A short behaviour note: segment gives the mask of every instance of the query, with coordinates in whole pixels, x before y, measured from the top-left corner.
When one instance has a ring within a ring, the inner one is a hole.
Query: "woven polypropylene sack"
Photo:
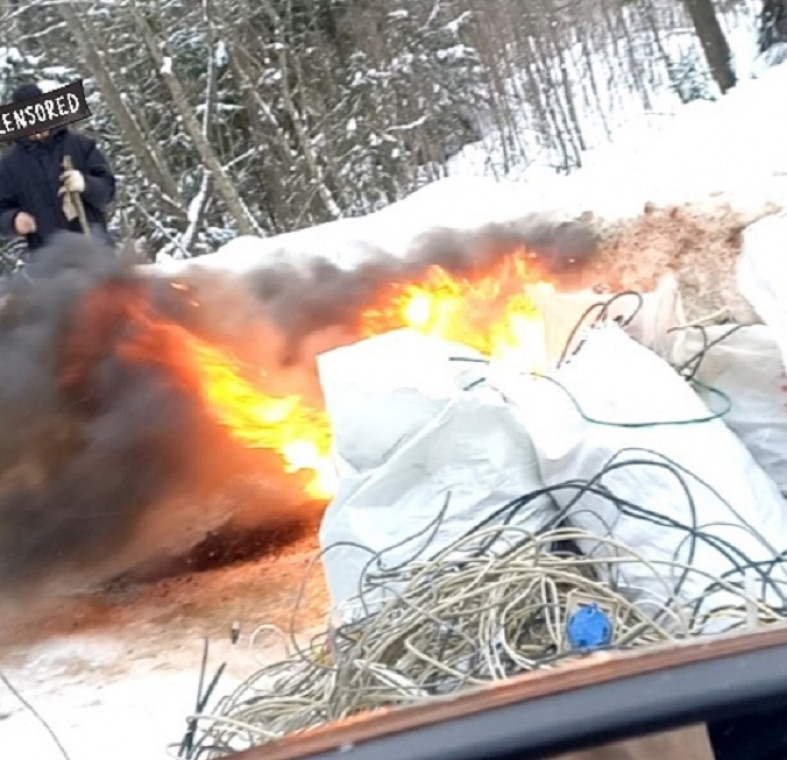
[[[423,559],[436,555],[507,503],[543,487],[532,442],[514,412],[498,392],[480,383],[486,364],[455,359],[472,358],[474,351],[409,331],[381,336],[320,356],[319,367],[341,475],[337,494],[327,509],[320,530],[323,562],[334,606],[350,609],[372,552],[385,552],[380,561],[383,567],[396,566],[416,557]],[[537,532],[556,512],[551,501],[542,497],[517,514],[510,524],[527,533]],[[369,609],[391,597],[384,593],[364,595]],[[511,531],[500,540],[510,546]],[[444,506],[443,518],[435,523]]]
[[[729,428],[740,438],[755,460],[777,484],[783,494],[787,493],[787,376],[779,347],[772,329],[765,325],[719,325],[706,328],[680,331],[672,350],[672,365],[689,373],[702,384],[697,386],[697,392],[711,410],[720,406],[717,391],[722,391],[730,400],[732,406],[723,419]]]
[[[572,481],[601,487],[616,498],[647,510],[651,515],[633,516],[600,493],[586,492],[577,499],[578,490],[566,489],[554,493],[573,525],[601,536],[610,536],[645,560],[609,565],[605,577],[653,615],[675,595],[686,605],[699,600],[704,611],[726,604],[741,607],[739,595],[721,590],[706,593],[715,580],[731,572],[728,580],[742,582],[746,563],[771,560],[787,547],[787,509],[776,484],[754,460],[741,441],[721,421],[691,422],[709,417],[708,408],[686,381],[655,353],[637,343],[612,323],[592,329],[579,353],[548,379],[515,379],[502,375],[494,380],[519,409],[537,451],[542,474],[547,486]],[[614,557],[618,551],[590,538],[580,542],[580,549],[595,556]],[[671,460],[686,471],[681,480],[666,466]],[[596,477],[611,462],[628,464]],[[781,562],[772,576],[787,581]],[[771,588],[765,599],[779,604]],[[719,619],[708,626],[730,624]],[[664,426],[639,423],[670,422]],[[682,579],[686,565],[692,570]]]

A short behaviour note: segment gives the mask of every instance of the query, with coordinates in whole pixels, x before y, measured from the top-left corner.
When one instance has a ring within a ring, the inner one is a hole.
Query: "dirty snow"
[[[299,542],[275,558],[115,591],[99,597],[79,597],[65,601],[26,620],[12,619],[7,615],[0,619],[0,671],[50,725],[72,760],[161,760],[173,756],[171,745],[180,741],[195,705],[204,637],[210,641],[207,681],[224,661],[228,666],[218,685],[217,696],[225,695],[264,662],[284,657],[284,645],[274,637],[259,637],[252,649],[251,635],[258,626],[269,622],[289,632],[293,610],[304,576],[308,578],[295,627],[304,632],[298,641],[303,645],[311,631],[323,625],[325,590],[319,569],[307,576],[308,566],[318,548],[316,536]],[[11,757],[14,749],[23,757],[50,760],[63,758],[45,729],[0,681],[0,758]],[[230,640],[230,627],[237,620],[241,636],[234,646]]]

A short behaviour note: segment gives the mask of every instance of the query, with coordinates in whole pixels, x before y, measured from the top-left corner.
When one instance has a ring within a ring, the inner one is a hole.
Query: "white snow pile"
[[[268,238],[240,236],[221,247],[216,253],[202,256],[197,260],[183,260],[162,256],[154,264],[142,268],[165,274],[176,275],[192,267],[241,276],[278,263],[302,265],[319,258],[330,261],[343,269],[351,270],[363,262],[382,254],[404,258],[413,254],[426,235],[441,229],[456,233],[476,233],[492,224],[509,224],[531,220],[561,222],[573,219],[561,210],[561,205],[551,206],[545,202],[538,189],[517,182],[465,176],[448,178],[428,184],[405,198],[383,209],[364,216],[346,218]]]
[[[520,181],[528,192],[535,187],[544,206],[579,213],[587,211],[604,218],[638,215],[646,202],[670,204],[703,199],[727,200],[741,210],[757,209],[767,201],[783,204],[787,196],[787,146],[782,136],[787,117],[787,103],[782,95],[787,87],[787,65],[759,65],[718,101],[699,100],[665,111],[658,109],[643,116],[635,111],[626,115],[626,124],[616,130],[612,141],[601,141],[582,155],[583,167],[567,177],[558,175],[546,166],[535,164],[520,173],[507,175],[496,170],[497,175]],[[452,160],[449,170],[451,176],[461,176],[478,171],[475,146],[470,146]],[[504,164],[493,156],[488,159],[493,164]]]
[[[611,220],[640,216],[645,203],[728,202],[741,211],[757,211],[770,202],[787,207],[787,145],[781,133],[787,120],[787,64],[764,69],[756,79],[744,80],[717,102],[697,101],[680,107],[677,113],[645,127],[641,123],[616,133],[615,141],[586,152],[582,169],[565,177],[537,164],[522,174],[498,180],[469,174],[473,164],[463,164],[458,156],[448,178],[431,183],[380,211],[360,217],[343,219],[269,238],[239,236],[214,253],[199,258],[199,268],[242,275],[277,262],[300,263],[323,257],[348,270],[378,252],[405,257],[425,234],[439,228],[468,233],[492,223],[509,223],[535,215],[560,221],[579,218],[586,214],[597,219]],[[150,269],[176,275],[197,263],[163,257]]]

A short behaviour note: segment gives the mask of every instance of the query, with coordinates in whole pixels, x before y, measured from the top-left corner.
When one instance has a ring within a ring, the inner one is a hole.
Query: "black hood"
[[[33,83],[26,83],[16,88],[12,95],[12,102],[16,103],[42,96],[43,92],[37,84]]]

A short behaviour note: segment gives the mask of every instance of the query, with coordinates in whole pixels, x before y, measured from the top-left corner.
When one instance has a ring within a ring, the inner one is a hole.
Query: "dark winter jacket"
[[[62,127],[55,130],[46,140],[38,142],[23,138],[19,139],[0,161],[0,236],[15,237],[14,220],[18,211],[25,211],[36,219],[36,232],[26,237],[29,250],[34,250],[44,245],[52,234],[59,230],[81,231],[79,218],[68,222],[62,209],[62,196],[58,195],[64,155],[71,155],[74,168],[85,176],[85,188],[82,197],[86,217],[90,227],[110,242],[104,210],[115,198],[116,182],[113,172],[93,139]]]

